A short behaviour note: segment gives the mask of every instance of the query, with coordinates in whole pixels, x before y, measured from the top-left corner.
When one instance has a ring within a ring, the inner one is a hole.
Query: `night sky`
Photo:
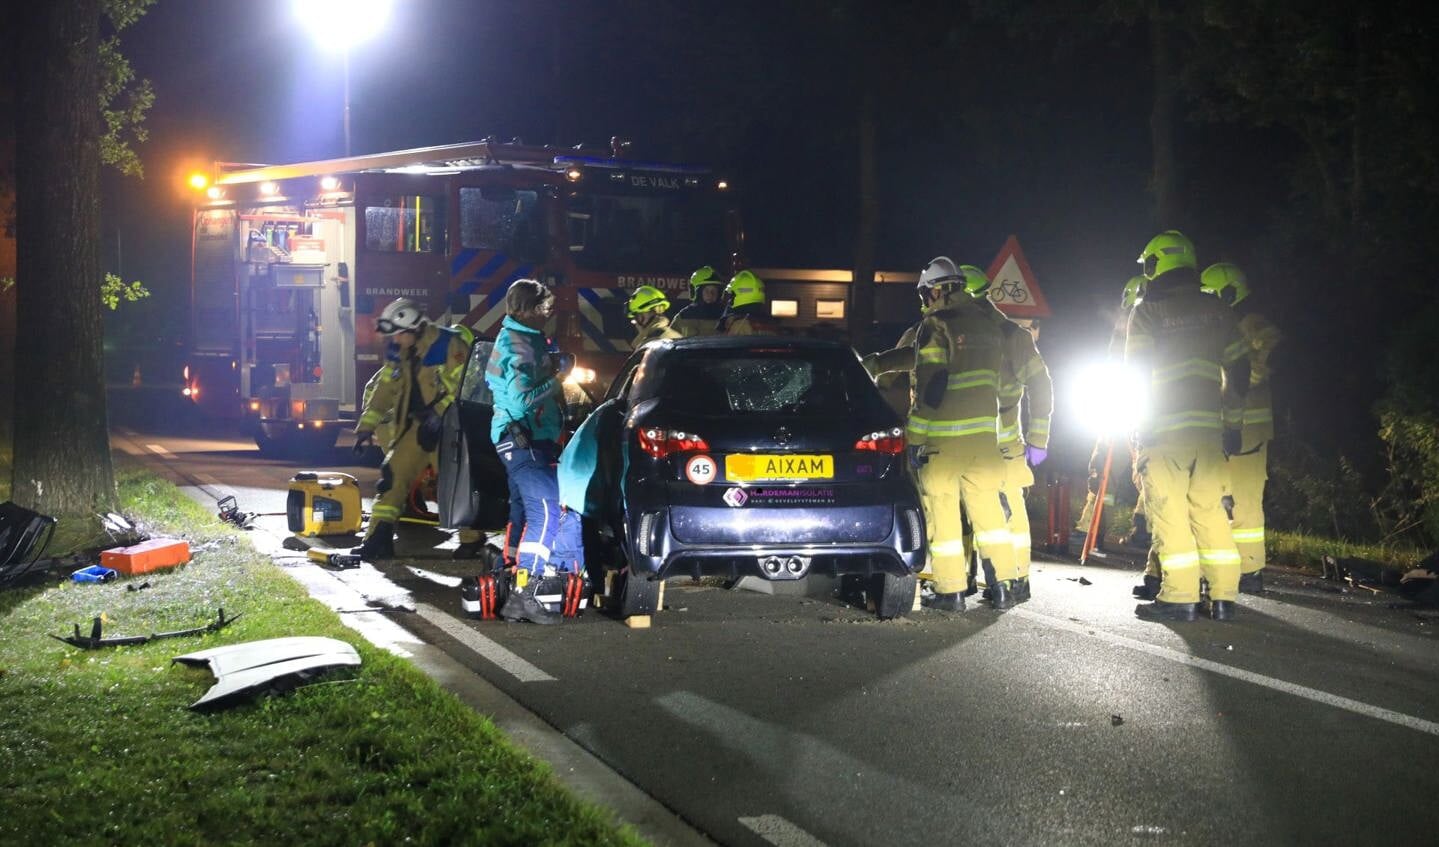
[[[852,267],[858,206],[857,75],[874,74],[879,101],[880,268],[917,270],[937,253],[986,267],[1009,233],[1018,235],[1055,314],[1040,344],[1061,379],[1068,365],[1102,352],[1109,330],[1106,317],[1153,229],[1149,194],[1149,68],[1143,32],[1122,27],[1075,44],[1012,32],[1014,21],[976,20],[965,3],[728,2],[724,3],[409,1],[397,3],[384,33],[352,53],[353,146],[356,153],[453,143],[492,135],[535,143],[604,143],[613,134],[631,138],[638,157],[710,163],[739,186],[751,260],[756,266]],[[240,3],[162,0],[122,38],[138,74],[153,80],[158,100],[147,121],[152,139],[139,148],[148,175],[141,181],[106,174],[105,263],[155,290],[152,301],[125,307],[112,323],[116,344],[136,342],[136,326],[173,335],[183,327],[188,268],[189,193],[180,182],[190,169],[210,161],[283,162],[341,155],[341,57],[318,50],[294,19],[289,0]],[[1193,203],[1225,205],[1226,214],[1204,216],[1186,229],[1198,245],[1201,263],[1249,258],[1249,234],[1270,210],[1265,198],[1284,191],[1271,157],[1282,154],[1282,142],[1259,133],[1185,122],[1179,149]]]

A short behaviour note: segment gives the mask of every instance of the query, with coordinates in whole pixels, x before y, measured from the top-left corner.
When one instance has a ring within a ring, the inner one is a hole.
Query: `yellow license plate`
[[[730,454],[725,457],[725,471],[727,480],[738,482],[807,479],[829,479],[834,477],[833,457],[828,455],[769,454]]]

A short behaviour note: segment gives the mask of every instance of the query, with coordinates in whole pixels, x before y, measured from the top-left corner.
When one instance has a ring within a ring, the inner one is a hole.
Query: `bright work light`
[[[390,0],[293,0],[296,19],[310,32],[315,42],[326,49],[346,50],[376,35],[383,27],[389,15],[391,4]]]
[[[1082,427],[1093,434],[1103,436],[1122,436],[1138,430],[1149,416],[1149,385],[1147,379],[1135,369],[1118,362],[1106,361],[1092,364],[1080,371],[1073,383],[1073,392],[1070,398],[1072,420],[1078,421]]]
[[[188,184],[193,188],[197,190],[203,190],[208,186],[209,182],[208,178],[204,174],[198,173],[192,173],[188,179]]]

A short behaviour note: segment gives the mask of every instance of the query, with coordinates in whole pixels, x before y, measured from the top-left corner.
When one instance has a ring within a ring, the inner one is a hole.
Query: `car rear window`
[[[687,414],[714,415],[743,414],[848,415],[859,405],[868,406],[874,390],[851,354],[842,355],[838,352],[779,349],[772,351],[677,351],[665,357],[658,395],[666,406]]]

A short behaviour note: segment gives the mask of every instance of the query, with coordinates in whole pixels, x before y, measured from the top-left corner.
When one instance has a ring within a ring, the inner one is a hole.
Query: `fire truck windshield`
[[[602,271],[686,273],[701,265],[721,262],[728,254],[723,209],[717,198],[698,192],[676,192],[661,194],[580,194],[570,197],[568,207],[569,249],[579,267]]]

